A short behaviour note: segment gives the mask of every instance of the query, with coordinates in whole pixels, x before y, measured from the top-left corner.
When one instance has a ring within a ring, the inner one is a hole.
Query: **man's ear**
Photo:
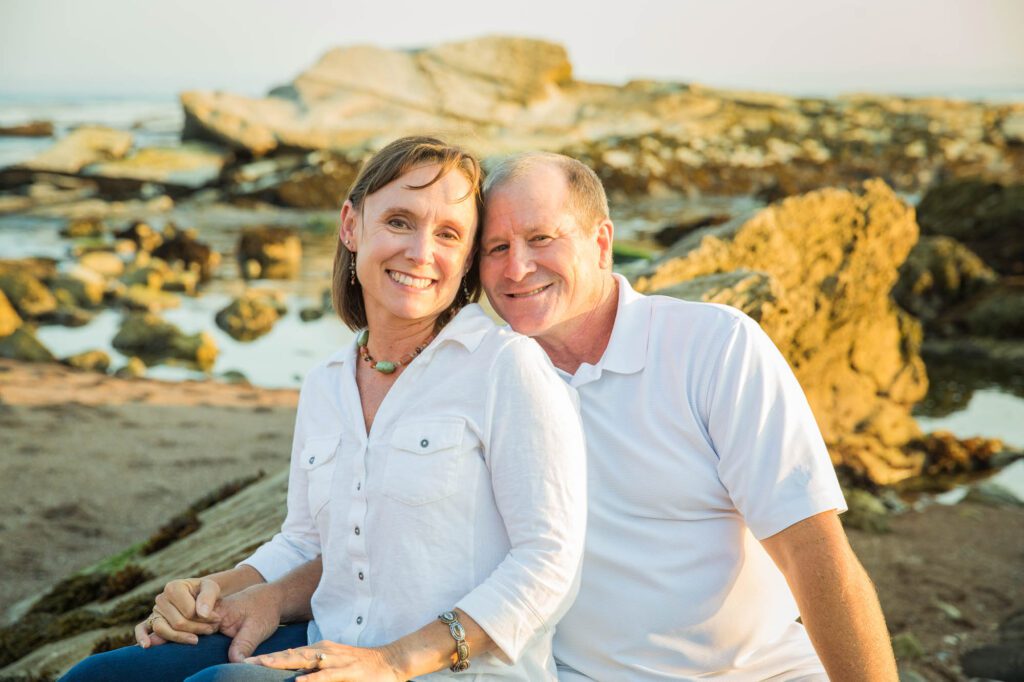
[[[597,225],[595,238],[596,238],[599,250],[599,264],[602,269],[611,269],[613,264],[613,241],[614,225],[610,219],[606,219]]]
[[[346,246],[350,251],[355,252],[358,250],[358,232],[357,228],[358,218],[358,212],[354,207],[351,202],[347,200],[341,208],[340,217],[339,238]]]

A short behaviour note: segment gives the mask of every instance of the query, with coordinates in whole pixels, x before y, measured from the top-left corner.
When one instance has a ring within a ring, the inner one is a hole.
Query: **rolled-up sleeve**
[[[577,589],[586,523],[586,467],[584,437],[575,392],[560,380],[543,351],[530,339],[520,337],[512,340],[497,353],[491,370],[485,430],[485,456],[490,473],[495,499],[510,541],[510,551],[488,578],[456,604],[490,635],[505,662],[514,662],[537,634],[551,629],[572,603]]]
[[[280,531],[270,540],[262,545],[250,556],[237,565],[247,565],[257,570],[267,582],[273,582],[297,567],[317,557],[321,552],[320,538],[309,508],[307,490],[307,472],[298,465],[305,445],[307,413],[312,389],[310,385],[315,372],[311,372],[304,382],[300,393],[292,446],[287,497],[287,514]]]

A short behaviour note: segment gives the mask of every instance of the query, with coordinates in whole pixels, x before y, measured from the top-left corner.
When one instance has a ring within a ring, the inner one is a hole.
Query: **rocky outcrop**
[[[270,332],[276,322],[286,311],[283,296],[271,292],[252,290],[233,300],[228,306],[218,312],[215,319],[217,325],[235,339],[241,341],[249,341],[254,340]]]
[[[974,179],[952,181],[939,184],[928,190],[917,207],[922,233],[926,235],[941,235],[957,239],[977,254],[990,266],[1002,275],[1024,275],[1024,185],[1018,182],[1023,173],[1017,172],[1017,183],[1000,183]]]
[[[22,325],[22,319],[12,305],[4,292],[0,288],[0,337],[4,337],[9,335]]]
[[[25,137],[51,137],[54,132],[54,127],[52,122],[35,120],[29,122],[15,125],[5,126],[0,126],[0,136]]]
[[[21,325],[8,335],[0,337],[0,358],[5,358],[31,362],[49,362],[55,359],[51,352],[37,339],[31,326],[27,325]]]
[[[106,352],[99,350],[92,350],[72,355],[61,361],[67,365],[85,371],[92,371],[105,373],[110,366],[111,362],[111,358]]]
[[[245,229],[240,236],[237,251],[240,269],[246,279],[286,279],[296,277],[301,266],[302,246],[298,235],[294,229],[267,226]]]
[[[162,232],[162,242],[152,250],[152,255],[172,265],[177,263],[182,265],[186,270],[194,270],[198,275],[201,282],[209,281],[220,262],[220,254],[213,250],[209,245],[198,240],[197,233],[194,229],[179,229],[169,223]]]
[[[868,180],[858,192],[829,189],[787,199],[749,216],[689,234],[636,277],[637,289],[736,305],[758,320],[792,366],[805,391],[836,464],[856,475],[884,485],[921,472],[922,455],[905,451],[906,444],[921,434],[909,410],[927,391],[927,379],[919,351],[921,332],[919,324],[889,299],[899,268],[919,236],[913,210],[901,201],[884,182]]]
[[[21,316],[25,318],[39,318],[55,312],[57,308],[57,301],[52,293],[33,272],[31,267],[18,265],[6,266],[0,265],[0,290]]]
[[[218,350],[215,342],[209,334],[202,332],[192,335],[186,335],[174,325],[151,313],[134,312],[127,315],[112,342],[113,347],[126,354],[136,355],[156,361],[172,358],[193,362],[202,368],[210,368],[215,362]]]

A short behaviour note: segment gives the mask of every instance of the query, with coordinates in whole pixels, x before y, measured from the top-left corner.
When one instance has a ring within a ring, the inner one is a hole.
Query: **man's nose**
[[[515,245],[511,245],[509,249],[509,256],[506,261],[505,276],[510,280],[518,282],[522,280],[535,270],[534,262],[528,248],[524,246]]]

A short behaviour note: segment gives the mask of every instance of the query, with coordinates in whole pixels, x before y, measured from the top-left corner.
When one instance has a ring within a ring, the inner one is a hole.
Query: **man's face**
[[[532,337],[558,339],[577,331],[574,322],[581,322],[598,306],[611,262],[611,223],[606,221],[598,225],[582,225],[567,206],[569,191],[564,175],[558,167],[539,165],[521,177],[510,180],[490,193],[487,200],[482,243],[481,277],[484,288],[495,310],[515,331]]]

